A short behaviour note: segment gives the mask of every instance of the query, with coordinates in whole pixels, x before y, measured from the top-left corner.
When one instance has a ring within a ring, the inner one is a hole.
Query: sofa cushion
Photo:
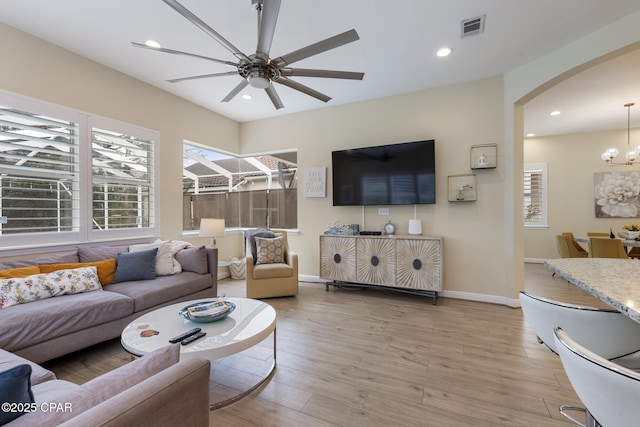
[[[58,425],[82,413],[160,372],[177,363],[179,359],[180,344],[166,346],[136,360],[87,382],[76,389],[58,396],[50,400],[51,403],[69,404],[73,411],[62,411],[36,412],[24,415],[16,425]]]
[[[29,266],[13,268],[8,269],[0,270],[0,278],[18,278],[38,274],[41,272],[39,266],[35,265],[33,266]]]
[[[65,263],[75,263],[79,262],[78,254],[77,250],[73,252],[49,255],[30,259],[9,261],[0,262],[0,270],[21,267],[38,265],[42,264]]]
[[[157,248],[157,252],[155,260],[155,274],[159,276],[175,274],[174,269],[174,259],[170,241],[164,241],[158,240],[152,243],[132,245],[129,248],[129,252],[137,252]]]
[[[117,258],[118,253],[123,252],[128,252],[128,246],[90,246],[88,247],[80,247],[77,252],[78,254],[78,262],[92,262],[99,261],[112,258]]]
[[[0,425],[5,424],[23,415],[26,411],[15,411],[6,410],[5,404],[10,403],[34,403],[34,397],[31,388],[31,366],[28,364],[21,364],[0,372],[0,401],[3,405],[2,411],[0,411]]]
[[[180,298],[199,291],[211,288],[213,284],[213,280],[211,274],[200,274],[184,271],[178,275],[168,276],[160,276],[153,280],[139,281],[134,284],[128,283],[115,283],[104,289],[107,291],[125,295],[133,300],[134,304],[134,311],[138,312],[175,299]]]
[[[257,253],[256,254],[256,265],[263,264],[267,264],[284,263],[285,250],[283,237],[269,238],[265,238],[255,237]]]
[[[93,262],[79,263],[51,264],[44,264],[39,266],[40,272],[43,273],[48,273],[64,269],[73,269],[94,266],[97,268],[97,273],[100,283],[104,286],[110,284],[114,279],[116,268],[116,259],[114,258]]]
[[[155,262],[158,248],[151,249],[134,252],[122,252],[118,254],[116,271],[114,279],[112,283],[155,279],[156,275],[155,266]]]
[[[28,364],[32,367],[31,378],[31,382],[32,386],[57,379],[54,373],[42,367],[41,366],[11,352],[0,349],[0,371],[2,371],[21,364]]]
[[[61,270],[56,271],[46,274],[43,273],[22,278],[0,279],[0,308],[5,308],[14,305],[23,304],[57,296],[68,294],[73,294],[92,291],[101,289],[101,285],[97,275],[97,270],[95,266],[81,268]]]
[[[0,348],[10,351],[14,351],[67,334],[123,318],[133,313],[133,300],[125,296],[102,290],[46,299],[33,303],[7,307],[0,309],[0,325],[2,325],[2,334],[0,334]]]
[[[201,274],[204,274],[208,273],[208,264],[206,248],[203,246],[198,247],[192,247],[183,249],[177,252],[175,256],[176,259],[180,264],[183,271],[189,271]]]

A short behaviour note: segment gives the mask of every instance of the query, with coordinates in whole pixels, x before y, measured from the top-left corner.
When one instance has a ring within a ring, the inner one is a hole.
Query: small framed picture
[[[472,174],[467,174],[465,175],[454,175],[448,176],[448,201],[453,202],[477,201],[476,179],[476,175]]]
[[[472,170],[479,169],[492,169],[497,167],[497,144],[482,144],[480,145],[473,145],[470,149],[470,167]]]

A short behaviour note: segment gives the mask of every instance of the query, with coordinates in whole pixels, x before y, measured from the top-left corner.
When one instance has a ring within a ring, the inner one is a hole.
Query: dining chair
[[[570,243],[570,249],[572,246],[575,251],[573,252],[574,256],[572,257],[588,257],[588,252],[576,241],[574,236],[572,232],[563,232],[562,235],[567,237],[569,239]]]
[[[628,256],[621,240],[616,238],[616,239],[596,237],[589,237],[589,257],[594,258],[628,258]]]
[[[580,344],[562,327],[554,328],[554,341],[567,376],[577,395],[585,406],[586,420],[585,425],[566,414],[563,410],[576,408],[561,407],[561,414],[576,424],[586,426],[636,426],[640,417],[640,405],[638,405],[638,395],[640,395],[640,374],[616,363],[608,360]]]
[[[590,237],[610,237],[610,233],[606,232],[587,232],[587,236]]]

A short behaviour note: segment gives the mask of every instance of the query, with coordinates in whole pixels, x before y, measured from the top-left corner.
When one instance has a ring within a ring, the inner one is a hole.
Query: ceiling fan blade
[[[306,94],[326,103],[327,102],[333,98],[328,96],[306,86],[297,82],[291,80],[284,77],[281,77],[274,81]]]
[[[353,29],[313,44],[274,59],[273,61],[278,68],[301,60],[355,41],[360,39],[355,29]]]
[[[273,104],[276,109],[280,109],[285,107],[284,106],[282,102],[273,85],[272,84],[264,90],[266,91],[266,92]]]
[[[132,45],[135,47],[172,54],[188,56],[207,60],[223,64],[232,66],[237,67],[238,64],[228,61],[221,60],[214,58],[209,57],[171,49],[158,47],[152,47],[142,43],[132,42]]]
[[[281,75],[289,77],[308,77],[331,78],[341,79],[362,80],[365,74],[361,72],[354,72],[330,70],[306,69],[301,69],[283,68],[280,69]]]
[[[238,75],[237,71],[228,71],[230,72],[218,73],[201,75],[186,77],[167,80],[167,82],[174,83],[190,80],[200,79],[207,78],[215,77],[224,76]]]
[[[263,58],[261,59],[267,60],[268,59],[276,27],[281,1],[282,0],[263,0],[262,10],[259,13],[259,28],[258,35],[257,54]]]
[[[223,46],[239,59],[250,62],[249,58],[237,48],[203,21],[177,1],[175,0],[162,0],[168,5],[192,23],[198,27]]]
[[[242,79],[242,81],[233,89],[229,93],[221,102],[228,102],[232,100],[238,93],[248,85],[248,81],[246,79]]]

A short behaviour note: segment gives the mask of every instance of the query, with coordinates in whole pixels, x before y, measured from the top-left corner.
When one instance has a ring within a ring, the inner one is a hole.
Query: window
[[[158,138],[158,133],[112,120],[86,114],[54,105],[0,93],[0,238],[3,248],[13,248],[29,246],[51,246],[106,239],[146,237],[157,235],[155,219],[154,146]]]
[[[534,164],[524,164],[524,224],[526,228],[537,228],[548,227],[547,214],[547,167],[546,163],[538,163]]]
[[[183,230],[198,230],[201,218],[224,218],[226,227],[251,228],[259,227],[297,229],[297,153],[291,152],[242,158],[227,155],[190,143],[185,143],[183,153]]]

